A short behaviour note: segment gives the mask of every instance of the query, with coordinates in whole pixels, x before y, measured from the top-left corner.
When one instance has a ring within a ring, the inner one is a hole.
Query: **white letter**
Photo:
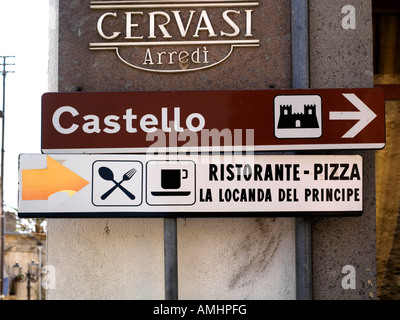
[[[92,120],[91,122],[87,123],[84,124],[82,128],[84,132],[91,134],[92,133],[100,133],[99,120],[99,118],[95,115],[87,115],[83,117],[83,119],[88,120]]]
[[[71,115],[75,117],[79,114],[77,110],[72,107],[68,106],[64,106],[59,108],[58,108],[53,115],[52,120],[53,125],[56,130],[62,134],[70,134],[77,130],[79,126],[76,124],[71,125],[71,127],[67,128],[65,128],[61,127],[59,120],[60,121],[61,114],[65,112],[69,112]]]
[[[162,108],[162,116],[161,114],[162,122],[162,130],[165,132],[171,132],[171,128],[168,127],[168,115],[167,108]]]
[[[120,125],[115,121],[118,121],[119,117],[115,115],[110,115],[106,117],[105,118],[104,122],[106,126],[109,126],[103,130],[105,132],[111,134],[116,133],[120,131]],[[110,127],[112,128],[109,128]]]
[[[203,116],[201,114],[197,113],[192,113],[194,114],[190,114],[186,120],[186,125],[188,129],[194,132],[196,132],[200,131],[204,128],[205,124],[205,120]],[[197,127],[194,127],[192,122],[194,118],[197,118],[199,121],[199,123]]]
[[[204,10],[203,9],[196,29],[195,35],[194,33],[193,37],[199,37],[198,32],[201,30],[208,30],[209,34],[209,37],[215,37],[217,36],[214,31],[208,16],[206,11]],[[203,19],[206,25],[205,27],[201,27],[202,21],[203,21]]]
[[[180,109],[181,108],[178,107],[174,108],[174,119],[175,127],[175,131],[179,132],[183,132],[184,131],[182,127],[180,125]]]
[[[356,289],[356,274],[354,266],[350,265],[347,265],[342,268],[342,273],[345,274],[346,272],[346,276],[344,276],[341,283],[343,288],[343,289],[347,290],[348,289]]]
[[[342,28],[345,29],[356,29],[356,21],[355,10],[354,6],[350,5],[347,5],[342,8],[342,14],[346,14],[346,15],[342,20]]]
[[[123,117],[126,121],[126,131],[129,133],[136,133],[138,129],[134,128],[133,129],[132,120],[137,118],[137,115],[133,115],[132,113],[132,109],[128,109],[127,108],[126,113]]]
[[[114,39],[120,35],[120,32],[114,32],[112,36],[106,36],[103,31],[102,27],[103,21],[106,16],[112,16],[117,17],[117,13],[104,13],[99,19],[97,24],[97,28],[98,32],[103,39],[109,40]]]
[[[158,120],[154,115],[150,114],[147,114],[143,116],[140,121],[140,126],[143,131],[149,133],[155,132],[157,129],[158,128],[154,127],[158,125]],[[148,127],[149,125],[153,125],[153,127],[149,128]]]
[[[223,17],[224,21],[228,23],[229,25],[235,31],[232,33],[226,33],[222,31],[221,32],[221,36],[235,37],[236,36],[240,33],[240,29],[239,28],[231,19],[228,15],[229,13],[233,13],[240,14],[240,12],[235,10],[227,10],[223,12]]]
[[[170,16],[166,13],[161,11],[157,11],[155,12],[151,12],[149,13],[150,17],[149,28],[150,26],[149,37],[150,38],[156,38],[155,33],[155,15],[159,15],[163,16],[167,18],[167,21],[163,24],[159,24],[158,26],[163,34],[163,37],[166,38],[172,38],[164,26],[168,24],[170,21]]]
[[[142,36],[136,37],[132,37],[132,27],[138,27],[138,24],[132,24],[132,15],[135,14],[143,15],[143,12],[125,12],[126,16],[126,35],[125,39],[141,39],[144,37]]]

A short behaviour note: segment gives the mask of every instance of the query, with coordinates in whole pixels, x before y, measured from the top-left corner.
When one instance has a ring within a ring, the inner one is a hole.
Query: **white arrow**
[[[338,112],[330,112],[329,117],[330,120],[359,120],[353,127],[342,136],[342,138],[353,138],[367,126],[377,115],[362,101],[354,94],[343,94],[343,96],[355,106],[359,111],[353,112],[344,112],[346,111]]]

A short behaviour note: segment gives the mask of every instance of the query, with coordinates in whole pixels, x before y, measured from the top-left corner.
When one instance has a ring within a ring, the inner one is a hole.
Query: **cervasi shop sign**
[[[253,36],[253,13],[260,4],[256,1],[240,1],[234,0],[206,1],[202,0],[194,1],[125,1],[121,2],[109,1],[91,1],[90,5],[91,13],[96,16],[96,22],[97,38],[90,43],[90,50],[109,50],[114,51],[117,57],[128,66],[141,70],[166,73],[177,72],[185,72],[209,68],[218,64],[229,58],[235,47],[259,47],[259,40]]]
[[[177,155],[128,155],[98,154],[94,155],[74,154],[22,154],[19,159],[19,205],[18,209],[20,217],[144,217],[208,217],[241,216],[246,217],[261,216],[338,215],[361,215],[363,207],[363,176],[362,157],[355,155],[310,156],[268,155],[245,156],[239,155],[201,155],[195,156]]]
[[[71,93],[45,93],[42,98],[42,153],[139,153],[148,152],[150,148],[157,151],[264,151],[287,150],[350,149],[382,149],[385,144],[385,118],[383,89],[375,88],[364,89],[266,90],[210,91],[121,92]]]

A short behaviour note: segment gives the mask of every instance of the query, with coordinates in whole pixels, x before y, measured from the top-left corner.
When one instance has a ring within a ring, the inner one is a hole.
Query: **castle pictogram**
[[[316,105],[307,105],[307,103],[304,107],[304,113],[293,113],[292,105],[280,105],[280,115],[278,125],[278,129],[307,128],[319,128],[319,126],[316,114]]]

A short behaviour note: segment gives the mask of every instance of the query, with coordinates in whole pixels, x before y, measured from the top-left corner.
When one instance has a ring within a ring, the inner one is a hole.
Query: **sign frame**
[[[386,145],[384,91],[379,88],[358,88],[360,89],[246,90],[200,91],[112,92],[45,93],[42,98],[42,131],[41,148],[43,153],[145,153],[154,146],[158,152],[263,151],[330,150],[372,150],[381,149]],[[311,107],[317,107],[317,133],[308,134],[309,129],[301,127],[307,112],[312,112]],[[286,124],[290,129],[278,129],[277,113],[281,107],[282,112],[290,112],[292,117]],[[225,136],[221,145],[221,137],[226,132],[231,141],[226,142]],[[277,134],[278,130],[287,131],[282,137]],[[319,106],[312,97],[320,98]],[[303,97],[311,97],[308,104]],[[279,105],[273,105],[281,97]],[[160,139],[164,139],[162,143],[154,143]],[[218,143],[214,144],[214,133]]]
[[[193,157],[181,156],[110,155],[32,154],[24,154],[20,156],[19,189],[19,217],[24,218],[152,218],[173,217],[177,218],[264,217],[338,216],[361,216],[363,209],[363,180],[362,157],[358,155],[256,155],[250,162],[248,156],[237,155],[227,156],[214,155]],[[135,163],[135,176],[125,177],[132,163]],[[131,205],[128,204],[130,191],[137,197]],[[163,169],[169,176],[163,185]],[[102,173],[100,168],[105,168],[110,172]],[[148,195],[154,191],[154,198]],[[249,199],[252,191],[254,199]],[[114,192],[115,198],[108,195]],[[176,178],[171,178],[170,174],[174,174]]]

